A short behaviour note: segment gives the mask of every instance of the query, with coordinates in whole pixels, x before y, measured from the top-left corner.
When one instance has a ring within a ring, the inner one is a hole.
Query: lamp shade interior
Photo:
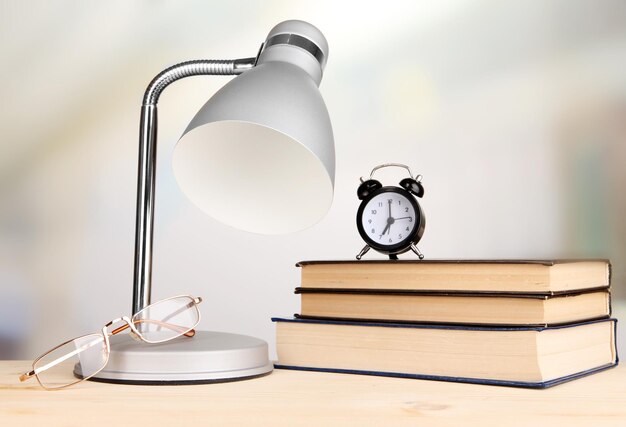
[[[173,156],[174,173],[181,189],[201,210],[221,222],[239,229],[264,234],[279,234],[301,230],[318,222],[326,213],[332,203],[333,183],[323,163],[305,146],[288,135],[266,126],[244,121],[226,120],[208,123],[191,129],[178,144]]]
[[[301,230],[317,223],[327,212],[332,202],[334,182],[334,143],[332,129],[327,109],[316,83],[309,74],[299,67],[283,61],[271,61],[260,64],[231,80],[208,100],[191,121],[175,148],[173,156],[174,173],[181,189],[201,210],[221,222],[239,229],[264,234],[282,234]]]

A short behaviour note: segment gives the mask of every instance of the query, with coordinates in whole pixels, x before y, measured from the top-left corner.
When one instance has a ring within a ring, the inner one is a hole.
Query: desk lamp
[[[201,60],[184,62],[168,68],[156,76],[146,89],[141,110],[133,299],[133,314],[150,303],[157,133],[157,104],[161,93],[171,83],[185,77],[199,75],[238,75],[209,99],[191,121],[176,146],[173,155],[173,170],[180,188],[201,210],[218,220],[235,228],[263,234],[277,234],[298,231],[314,224],[324,216],[332,202],[334,179],[334,145],[332,129],[327,110],[318,88],[328,56],[328,45],[322,33],[312,25],[302,21],[291,20],[280,23],[272,29],[255,58],[231,60]],[[252,378],[270,373],[274,367],[268,357],[267,343],[257,338],[229,333],[198,331],[193,338],[182,337],[173,342],[153,345],[140,344],[123,334],[112,337],[109,364],[93,380],[108,382],[139,384],[171,384],[202,383]]]

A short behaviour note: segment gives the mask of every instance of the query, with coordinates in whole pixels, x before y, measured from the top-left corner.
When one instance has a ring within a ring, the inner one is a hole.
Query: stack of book
[[[605,260],[568,261],[442,261],[305,261],[297,264],[301,269],[301,287],[295,289],[301,297],[301,313],[292,318],[276,318],[278,368],[446,380],[475,383],[544,388],[615,366],[618,361],[615,342],[616,319],[610,319],[610,263]]]

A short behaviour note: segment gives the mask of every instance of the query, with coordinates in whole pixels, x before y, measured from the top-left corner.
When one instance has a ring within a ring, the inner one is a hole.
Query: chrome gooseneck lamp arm
[[[253,68],[256,64],[258,57],[233,60],[196,60],[183,62],[172,66],[159,73],[150,83],[145,92],[141,109],[138,164],[135,246],[133,292],[133,314],[151,303],[151,282],[155,191],[157,136],[157,104],[160,96],[164,89],[174,82],[186,77],[201,75],[238,75]]]

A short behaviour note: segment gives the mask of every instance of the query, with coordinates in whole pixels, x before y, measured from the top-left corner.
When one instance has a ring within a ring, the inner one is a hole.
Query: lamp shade
[[[279,234],[300,230],[319,222],[332,204],[335,163],[333,133],[327,109],[318,88],[328,51],[325,39],[315,27],[301,21],[285,21],[272,30],[258,59],[256,66],[236,77],[211,97],[195,116],[176,145],[173,157],[174,174],[183,192],[203,211],[221,222],[243,230],[265,234]]]

